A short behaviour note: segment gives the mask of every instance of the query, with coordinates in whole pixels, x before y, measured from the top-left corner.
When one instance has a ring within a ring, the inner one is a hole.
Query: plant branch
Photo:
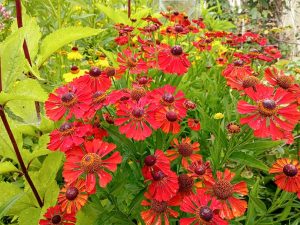
[[[128,0],[128,18],[130,18],[131,14],[131,0]]]
[[[32,190],[35,197],[40,207],[44,206],[43,205],[43,203],[38,193],[36,188],[33,183],[29,175],[22,157],[16,141],[14,136],[10,127],[4,111],[4,109],[2,105],[0,105],[0,116],[10,139],[16,155],[22,171],[24,175],[24,176]]]
[[[17,22],[18,28],[24,27],[23,26],[22,15],[22,9],[21,0],[15,0],[16,8],[16,12]],[[32,63],[26,40],[25,38],[23,44],[23,49],[25,57],[27,60],[30,66],[32,66]],[[35,107],[38,120],[39,122],[41,119],[40,111],[40,106],[39,102],[36,101],[35,103]],[[28,76],[31,77],[33,76]]]

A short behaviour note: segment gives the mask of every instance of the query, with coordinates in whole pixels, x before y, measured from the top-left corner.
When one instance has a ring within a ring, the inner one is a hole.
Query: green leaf
[[[21,225],[30,225],[39,224],[40,215],[41,213],[41,209],[39,208],[30,207],[22,211],[19,216],[18,224]]]
[[[96,220],[100,213],[99,208],[99,206],[97,206],[93,203],[90,203],[86,205],[77,213],[76,218],[77,216],[77,221],[76,225],[81,225],[94,224]]]
[[[5,204],[15,196],[21,193],[22,193],[22,191],[18,186],[13,184],[13,183],[4,182],[0,182],[0,188],[1,192],[0,199],[0,205],[1,205]]]
[[[23,46],[24,36],[24,31],[23,29],[19,29],[19,30],[10,35],[5,41],[5,42],[1,44],[0,49],[1,66],[2,78],[3,91],[7,92],[12,86],[16,80],[22,76],[22,74],[24,67],[25,63],[24,59],[25,59],[22,47]]]
[[[1,156],[12,159],[14,162],[18,162],[16,157],[15,152],[11,143],[11,141],[1,120],[0,125],[0,156]],[[14,135],[14,137],[16,141],[19,148],[20,149],[22,149],[23,142],[22,135],[16,128],[16,126],[13,120],[12,120],[7,116],[8,121],[11,129]]]
[[[254,142],[245,144],[239,146],[239,149],[243,149],[253,151],[254,154],[257,155],[258,155],[263,152],[267,150],[269,150],[282,144],[283,142],[284,141],[279,141],[261,140],[255,140]]]
[[[129,25],[131,24],[131,22],[128,18],[127,14],[118,10],[114,10],[113,8],[104,6],[105,5],[100,4],[96,4],[96,7],[102,12],[115,23],[121,23]]]
[[[19,171],[14,165],[12,162],[6,161],[1,163],[0,164],[0,174],[8,173],[11,172],[15,172]]]
[[[39,126],[39,122],[37,116],[35,107],[35,103],[33,101],[23,100],[12,100],[14,101],[9,101],[6,105],[11,111],[15,115],[19,117],[23,120],[25,124],[35,126]]]
[[[41,44],[40,48],[40,52],[37,58],[37,66],[39,67],[55,52],[65,45],[73,41],[83,38],[96,35],[100,33],[102,31],[101,30],[88,27],[69,27],[65,28],[62,28],[58,30],[55,31],[44,38]]]
[[[257,159],[250,155],[243,152],[235,152],[230,155],[229,159],[248,166],[256,168],[263,170],[267,172],[269,170],[268,166],[267,166],[261,161]]]
[[[28,16],[25,11],[22,10],[23,30],[24,28],[25,37],[29,52],[30,52],[30,56],[32,61],[34,60],[37,54],[38,50],[38,45],[42,35],[36,18]],[[17,21],[16,19],[15,19],[12,25],[12,31],[15,32],[18,30]]]
[[[3,216],[7,215],[6,214],[13,206],[24,194],[25,193],[20,193],[16,195],[11,198],[5,203],[0,206],[0,220]]]

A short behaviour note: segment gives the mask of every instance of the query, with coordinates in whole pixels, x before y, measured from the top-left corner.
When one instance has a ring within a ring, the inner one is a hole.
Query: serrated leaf
[[[31,224],[33,225],[35,224],[39,224],[39,220],[41,212],[41,209],[39,208],[30,207],[22,211],[19,216],[18,224],[21,225],[27,225]]]
[[[13,183],[4,182],[0,182],[0,188],[1,192],[0,199],[0,205],[2,205],[9,201],[12,198],[17,195],[21,193],[22,191],[18,186],[13,184]]]
[[[0,206],[0,220],[3,216],[7,215],[6,214],[13,206],[24,194],[25,193],[20,193],[16,195],[11,198],[5,203]]]
[[[73,41],[83,38],[96,35],[100,33],[102,31],[101,30],[88,27],[68,27],[66,28],[62,28],[58,30],[55,31],[44,38],[40,46],[40,52],[37,58],[37,67],[39,67],[55,52],[65,45]]]
[[[24,59],[25,59],[22,47],[23,46],[24,36],[24,31],[23,29],[19,29],[19,30],[15,32],[8,37],[2,45],[1,43],[0,51],[1,65],[2,81],[3,91],[8,92],[11,87],[16,80],[22,76],[22,74],[24,67],[25,63]]]
[[[92,203],[90,203],[86,205],[77,213],[76,218],[77,216],[77,221],[76,225],[81,225],[92,224],[90,225],[94,224],[102,210],[100,211],[99,212],[99,207]]]
[[[127,14],[124,12],[119,11],[121,10],[117,10],[117,11],[110,7],[105,6],[102,4],[96,4],[96,7],[115,23],[120,23],[127,24],[127,25],[131,24],[131,22],[128,18]]]
[[[282,144],[283,142],[284,141],[279,141],[261,140],[255,140],[254,142],[245,144],[239,146],[239,149],[243,149],[253,151],[254,154],[257,155],[258,155],[263,152],[267,150],[269,150]]]
[[[0,125],[0,156],[1,156],[12,159],[14,162],[18,162],[16,157],[15,152],[11,143],[11,141],[1,120]],[[13,120],[12,120],[7,116],[6,116],[8,120],[10,127],[14,135],[14,137],[16,141],[19,148],[20,149],[22,149],[23,142],[22,135],[16,128],[16,126]]]
[[[36,55],[37,55],[38,49],[38,45],[42,35],[38,24],[36,18],[28,16],[25,11],[26,10],[22,10],[22,15],[23,27],[25,35],[26,42],[30,53],[31,60],[34,60]],[[15,19],[11,27],[12,31],[14,32],[18,30],[17,21],[16,19]]]
[[[19,171],[13,164],[12,162],[6,161],[1,163],[0,164],[0,174],[8,173],[11,172],[15,172]]]
[[[237,162],[243,165],[246,165],[251,167],[260,169],[266,171],[270,170],[269,169],[268,166],[267,166],[261,161],[257,159],[250,155],[243,152],[235,152],[230,155],[229,159]]]
[[[20,81],[13,85],[13,90],[8,92],[8,93],[1,92],[0,95],[0,104],[5,104],[10,101],[15,100],[27,100],[43,102],[47,99],[48,95],[45,91],[41,86],[37,80],[31,79],[28,79],[30,78]]]

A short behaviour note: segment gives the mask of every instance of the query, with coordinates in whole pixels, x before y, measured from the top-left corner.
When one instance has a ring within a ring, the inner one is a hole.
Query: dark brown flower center
[[[143,85],[147,84],[148,80],[147,77],[141,77],[138,79],[138,83],[141,85]]]
[[[276,102],[274,100],[270,99],[265,99],[265,100],[258,102],[258,109],[259,113],[263,116],[268,117],[275,115],[277,112]]]
[[[190,100],[185,100],[184,105],[186,109],[192,109],[192,110],[196,108],[196,104]]]
[[[51,220],[52,224],[59,224],[60,223],[62,218],[61,217],[60,215],[54,215]]]
[[[151,203],[151,209],[156,212],[159,213],[161,213],[165,212],[168,206],[167,202],[163,201],[160,202],[154,199],[153,199]]]
[[[166,116],[167,120],[171,122],[175,122],[177,119],[177,113],[173,111],[168,111],[166,114]]]
[[[288,76],[281,76],[277,78],[277,82],[280,87],[284,89],[288,89],[289,88],[293,85],[293,81],[292,77]]]
[[[283,172],[286,176],[293,177],[297,175],[298,174],[298,170],[296,166],[292,164],[288,164],[283,167]]]
[[[140,101],[138,100],[146,95],[146,92],[144,88],[140,87],[141,88],[134,88],[131,92],[131,97],[133,100]]]
[[[183,50],[181,46],[177,45],[173,47],[172,46],[171,51],[172,55],[176,56],[180,56],[183,52]]]
[[[67,199],[71,201],[76,199],[79,193],[79,190],[75,187],[69,187],[66,192],[65,194]]]
[[[231,133],[239,133],[240,131],[241,130],[239,125],[234,123],[231,123],[227,125],[228,132]]]
[[[92,67],[89,72],[89,75],[93,77],[99,77],[100,76],[102,72],[101,71],[98,67]]]
[[[149,166],[153,166],[156,162],[156,157],[153,155],[148,155],[145,159],[144,161],[145,165],[151,167]]]
[[[231,196],[232,196],[233,192],[233,188],[232,184],[228,181],[224,180],[218,180],[213,186],[213,191],[215,195],[216,195],[218,199],[225,200]]]
[[[89,153],[85,155],[84,156],[81,161],[81,168],[87,173],[93,173],[98,171],[101,167],[102,161],[100,156],[95,153]]]
[[[197,175],[201,175],[200,176],[205,174],[206,170],[206,167],[202,165],[203,166],[196,167],[194,170],[194,171]]]
[[[116,74],[116,70],[113,68],[108,68],[106,71],[106,73],[108,77],[112,77]]]
[[[183,32],[183,30],[184,30],[182,25],[175,25],[174,30],[178,33]]]
[[[135,58],[131,57],[127,58],[127,65],[129,68],[133,68],[136,67],[137,63],[137,60]]]
[[[70,107],[74,105],[77,101],[74,93],[73,92],[70,92],[63,94],[61,98],[62,102],[65,107]]]
[[[244,79],[242,83],[242,86],[245,88],[253,87],[257,84],[258,84],[260,80],[256,77],[254,76],[248,76],[245,78]]]
[[[136,118],[139,119],[143,117],[144,113],[144,109],[140,107],[136,107],[138,108],[134,108],[132,111],[132,115]]]
[[[168,93],[164,93],[162,96],[162,100],[167,103],[169,104],[173,103],[175,99],[173,95],[172,94],[167,92]]]
[[[78,47],[72,47],[72,51],[78,51]]]
[[[200,218],[207,222],[211,221],[213,217],[213,210],[206,206],[202,207],[201,206],[199,213]]]
[[[244,63],[242,60],[237,60],[235,61],[234,62],[234,66],[241,67],[245,64]]]
[[[192,144],[186,143],[182,143],[178,145],[178,151],[183,157],[187,157],[191,155],[193,153],[193,149],[191,145]]]
[[[80,71],[78,67],[74,65],[74,66],[71,67],[71,73],[76,74]]]
[[[72,123],[64,123],[59,129],[60,132],[62,136],[68,136],[74,133],[75,129]]]
[[[194,182],[193,178],[190,177],[186,174],[181,174],[181,176],[180,174],[178,178],[179,186],[179,192],[183,193],[187,193],[192,192],[192,189]]]
[[[93,101],[94,103],[98,103],[103,102],[106,98],[106,93],[101,91],[98,91],[94,93],[93,96]]]
[[[158,181],[162,180],[165,176],[165,175],[162,171],[158,170],[153,171],[151,172],[153,180]]]

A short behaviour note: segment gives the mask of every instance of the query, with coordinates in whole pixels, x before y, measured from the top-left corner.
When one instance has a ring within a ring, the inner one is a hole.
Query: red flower
[[[260,80],[256,77],[255,76],[241,73],[237,73],[235,76],[231,76],[225,77],[227,81],[227,85],[231,87],[233,89],[239,90],[240,91],[245,89],[246,88],[254,87],[256,85],[260,83]]]
[[[148,137],[152,134],[152,131],[149,125],[149,120],[150,120],[147,107],[148,101],[147,99],[143,98],[137,102],[130,100],[129,100],[124,104],[119,104],[117,107],[117,111],[116,113],[119,118],[115,118],[115,125],[120,126],[119,131],[120,129],[120,133],[125,134],[127,138],[132,138],[135,140],[143,140]]]
[[[64,165],[63,175],[66,182],[68,183],[72,183],[76,180],[82,175],[85,177],[86,181],[85,180],[86,189],[88,193],[94,193],[95,189],[96,181],[97,174],[99,178],[99,185],[104,188],[111,181],[112,177],[107,171],[115,172],[117,168],[117,164],[121,163],[122,159],[119,152],[115,152],[109,157],[103,158],[113,151],[116,147],[116,145],[109,143],[96,139],[92,141],[84,143],[84,151],[79,147],[74,148],[66,153],[66,161]]]
[[[148,70],[147,64],[141,59],[138,59],[138,54],[135,54],[130,51],[132,50],[126,49],[121,53],[118,53],[118,58],[117,60],[120,64],[120,71],[124,72],[128,69],[131,74],[137,74],[146,73]]]
[[[129,35],[126,34],[124,35],[119,36],[113,40],[117,43],[116,44],[120,46],[125,45],[129,42],[130,38],[129,40]]]
[[[202,158],[202,156],[194,153],[197,152],[200,150],[199,146],[201,145],[197,142],[191,143],[191,142],[190,138],[186,137],[188,138],[182,138],[181,143],[175,138],[172,143],[173,150],[167,150],[167,155],[170,160],[171,161],[172,161],[179,157],[181,158],[181,162],[184,168],[187,168],[188,166],[188,160],[195,161],[201,160]]]
[[[104,71],[102,71],[97,67],[92,67],[87,74],[78,78],[74,80],[74,83],[78,86],[87,86],[93,91],[93,95],[96,92],[100,91],[103,92],[107,90],[111,87],[111,81],[110,79]]]
[[[279,71],[274,67],[270,67],[265,70],[265,74],[264,74],[267,81],[273,86],[278,86],[284,89],[292,92],[296,91],[299,87],[296,83],[295,85],[295,78],[291,75],[285,75],[283,71]]]
[[[92,102],[90,106],[90,109],[86,112],[85,117],[88,118],[93,118],[98,110],[99,110],[108,105],[109,105],[110,101],[108,96],[108,91],[99,91],[94,90],[92,94]]]
[[[64,123],[60,128],[55,130],[51,132],[50,137],[50,141],[48,144],[48,149],[52,150],[54,151],[59,149],[59,150],[64,152],[73,147],[78,146],[84,142],[84,137],[88,135],[89,131],[90,133],[92,128],[90,124],[82,124],[78,122],[73,122],[75,123]]]
[[[194,186],[194,179],[186,174],[180,174],[178,177],[178,182],[179,186],[178,193],[177,191],[176,196],[173,197],[172,200],[173,201],[175,205],[181,205],[182,201],[185,196],[188,196],[194,194],[193,190]]]
[[[180,128],[179,121],[182,120],[183,116],[177,110],[169,109],[168,109],[165,107],[149,113],[151,116],[149,122],[155,129],[161,128],[164,133],[171,133],[176,134],[180,132]]]
[[[144,162],[145,165],[144,166],[142,169],[142,173],[145,179],[147,180],[152,178],[152,171],[156,170],[160,170],[164,173],[167,174],[170,170],[170,163],[169,159],[165,156],[163,151],[159,150],[156,150],[154,154],[155,155],[149,155],[145,157]]]
[[[201,125],[199,120],[198,119],[188,118],[188,125],[191,130],[198,131],[201,129]]]
[[[274,174],[276,174],[275,178],[275,182],[279,188],[288,192],[299,192],[300,188],[300,165],[298,160],[294,160],[286,158],[281,158],[283,159],[278,159],[272,166],[269,171],[269,173]]]
[[[199,27],[199,28],[204,29],[206,27],[203,21],[203,18],[199,18],[196,20],[192,20],[192,22],[197,24]]]
[[[62,87],[57,88],[54,93],[50,94],[48,99],[45,103],[45,107],[47,116],[52,120],[56,121],[62,118],[66,113],[68,119],[74,116],[78,119],[82,118],[85,112],[89,109],[89,105],[91,102],[91,95],[90,90],[87,89],[86,86],[69,84]]]
[[[237,77],[241,76],[241,74],[245,76],[248,75],[252,75],[253,71],[250,66],[246,65],[245,64],[242,60],[238,60],[233,63],[228,65],[223,71],[222,74],[225,78],[228,77]]]
[[[169,218],[170,216],[176,218],[178,217],[178,212],[175,212],[177,211],[171,209],[170,206],[174,206],[173,202],[171,201],[158,201],[152,198],[150,194],[146,192],[144,195],[146,199],[141,202],[141,206],[151,207],[144,211],[141,212],[141,216],[144,221],[146,225],[154,225],[169,224]]]
[[[159,67],[164,73],[168,73],[173,74],[182,75],[187,72],[191,64],[190,63],[187,58],[187,54],[183,52],[183,50],[181,46],[175,45],[177,46],[171,47],[173,48],[167,47],[165,48],[160,51],[158,55],[158,63]]]
[[[179,111],[180,115],[181,114],[184,118],[186,114],[186,110],[184,104],[185,102],[184,93],[181,91],[176,92],[176,88],[171,86],[172,85],[166,85],[164,86],[156,89],[150,92],[147,96],[149,99],[150,104],[149,108],[150,110],[154,110],[158,109],[162,107],[167,107],[171,109],[175,109]]]
[[[47,219],[41,219],[39,222],[40,225],[75,225],[76,219],[74,215],[75,214],[67,214],[66,212],[62,211],[61,207],[58,205],[53,207],[48,208],[46,214],[45,212],[44,217]]]
[[[199,188],[203,187],[203,181],[205,178],[206,177],[212,176],[212,171],[210,168],[210,164],[209,162],[205,162],[205,164],[202,160],[198,160],[198,161],[193,162],[189,165],[187,169],[188,169],[188,175],[197,181],[199,178],[200,182],[195,183],[195,185],[198,189]]]
[[[195,42],[193,42],[193,44],[198,50],[203,51],[210,51],[212,48],[212,44],[211,46],[212,39],[200,39],[199,41]]]
[[[179,187],[178,184],[178,180],[175,172],[169,171],[168,173],[164,173],[162,170],[158,169],[154,169],[151,173],[152,175],[150,179],[152,181],[150,185],[149,186],[149,190],[148,190],[153,199],[154,199],[160,202],[163,201],[168,201],[173,197],[175,196]]]
[[[241,124],[248,124],[254,131],[255,136],[264,138],[267,137],[272,137],[273,140],[283,139],[287,138],[286,132],[291,132],[300,119],[300,113],[297,108],[297,104],[293,103],[295,100],[295,96],[291,93],[279,88],[274,92],[274,88],[261,85],[256,85],[256,91],[252,89],[246,89],[245,92],[254,102],[255,100],[255,105],[252,105],[242,100],[238,102],[237,108],[239,113],[244,114],[251,114],[247,117],[240,119]]]
[[[65,185],[61,190],[58,198],[58,202],[61,207],[62,211],[63,211],[69,214],[73,213],[76,214],[76,212],[80,210],[86,203],[88,199],[88,194],[86,193],[85,182],[83,179],[79,179],[73,184]]]
[[[220,211],[220,215],[222,218],[231,219],[241,216],[245,213],[247,206],[247,201],[239,199],[235,197],[236,195],[241,196],[247,195],[248,193],[247,185],[244,181],[234,184],[231,183],[233,178],[236,175],[227,169],[225,169],[224,173],[217,171],[217,177],[215,180],[212,176],[208,177],[204,180],[205,186],[204,190],[208,193],[215,197],[220,201],[221,205]]]
[[[273,58],[274,59],[278,59],[282,57],[282,56],[280,52],[276,46],[266,46],[264,49],[264,53],[269,57]]]
[[[222,206],[221,205],[216,199],[217,198],[212,198],[211,196],[206,194],[203,190],[198,190],[196,194],[188,196],[185,197],[180,207],[180,210],[187,213],[192,214],[192,217],[188,218],[181,218],[180,221],[180,225],[191,225],[189,224],[198,225],[228,225],[228,222],[220,217],[219,212]]]

